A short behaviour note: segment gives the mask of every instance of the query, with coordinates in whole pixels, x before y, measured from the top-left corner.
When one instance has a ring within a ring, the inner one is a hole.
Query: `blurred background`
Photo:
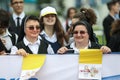
[[[100,43],[104,45],[106,43],[105,40],[104,36],[102,23],[103,19],[107,16],[108,12],[108,10],[106,4],[106,3],[111,0],[24,0],[25,4],[24,2],[24,10],[26,14],[30,15],[31,14],[35,14],[33,15],[39,16],[40,11],[43,7],[47,6],[51,6],[55,7],[58,13],[59,17],[61,21],[62,24],[65,20],[66,15],[67,11],[67,9],[71,7],[75,7],[79,10],[81,7],[92,8],[95,12],[97,16],[97,23],[98,24],[94,25],[93,29],[94,27],[94,32],[95,32],[98,38]],[[10,6],[10,1],[8,0],[0,0],[0,8],[4,9],[9,12],[11,13],[12,12],[12,8]]]

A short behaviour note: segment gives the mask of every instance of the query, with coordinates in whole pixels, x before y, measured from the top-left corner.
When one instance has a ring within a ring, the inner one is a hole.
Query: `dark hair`
[[[86,20],[86,18],[82,12],[80,12],[76,13],[73,17],[74,18],[78,18],[80,20]]]
[[[76,22],[73,26],[73,32],[75,28],[77,25],[84,25],[86,27],[89,37],[90,41],[91,41],[95,42],[93,34],[93,30],[91,25],[86,21],[80,21]]]
[[[56,33],[58,42],[61,44],[62,47],[64,44],[64,39],[67,43],[68,41],[68,39],[65,35],[65,33],[63,29],[60,21],[57,16],[58,15],[54,15],[56,16],[56,22],[54,26],[54,30]],[[41,31],[45,29],[44,28],[43,18],[45,16],[41,17],[40,18]]]
[[[13,0],[10,0],[10,3],[13,4]],[[24,1],[25,0],[23,0],[23,1]]]
[[[0,28],[5,28],[9,27],[9,21],[10,17],[8,12],[2,9],[0,9]]]
[[[31,15],[27,17],[26,16],[25,23],[29,20],[35,20],[39,22],[40,24],[40,21],[38,17],[33,15]]]
[[[38,17],[33,15],[29,15],[31,16],[27,16],[24,22],[24,27],[25,29],[25,24],[26,24],[28,20],[33,20],[38,21],[38,22],[40,26],[40,21]],[[41,30],[41,25],[40,28]]]
[[[67,10],[67,14],[66,18],[69,18],[70,16],[70,11],[72,10],[76,11],[74,12],[77,13],[77,9],[75,7],[71,7]]]
[[[81,14],[79,18],[81,19],[79,20],[86,20],[89,24],[94,25],[92,24],[96,24],[97,18],[97,17],[94,11],[92,10],[94,9],[88,8],[90,9],[85,8],[81,8],[80,10],[80,14]]]
[[[112,23],[111,28],[112,26],[111,30],[111,34],[110,32],[111,35],[118,34],[120,35],[120,20],[118,20],[120,19],[116,20]]]
[[[110,11],[112,6],[116,4],[116,3],[120,3],[119,2],[118,0],[111,0],[111,1],[107,3],[108,10]]]

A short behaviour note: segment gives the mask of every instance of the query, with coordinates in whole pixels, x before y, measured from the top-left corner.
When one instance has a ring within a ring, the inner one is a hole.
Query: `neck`
[[[54,33],[53,26],[45,26],[45,29],[44,29],[46,33],[49,37],[53,37],[52,36]]]
[[[33,43],[37,41],[37,38],[30,38],[26,36],[26,38],[29,42]]]
[[[88,47],[88,42],[82,43],[77,42],[79,43],[77,43],[76,41],[75,45],[77,49],[84,49],[87,45]]]
[[[22,12],[18,13],[15,13],[18,17]]]
[[[110,11],[110,15],[113,16],[116,14],[114,11]]]

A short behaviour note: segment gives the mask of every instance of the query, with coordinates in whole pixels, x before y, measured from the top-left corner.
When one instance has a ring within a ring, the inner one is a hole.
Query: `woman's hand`
[[[28,53],[23,49],[19,49],[16,53],[25,57],[29,54],[30,53]]]
[[[5,53],[4,49],[3,51],[0,51],[0,55],[6,54]]]
[[[110,53],[111,51],[111,49],[110,48],[106,46],[103,46],[99,49],[102,50],[103,53]]]
[[[69,49],[65,47],[61,47],[57,52],[57,53],[62,54],[64,53]]]

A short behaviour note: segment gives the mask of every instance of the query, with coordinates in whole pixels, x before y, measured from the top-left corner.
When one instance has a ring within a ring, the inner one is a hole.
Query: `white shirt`
[[[5,44],[4,44],[7,50],[10,50],[13,45],[11,40],[10,36],[13,36],[9,33],[8,29],[6,29],[6,33],[2,35],[0,35],[0,38],[4,40],[5,40]],[[14,43],[16,43],[18,38],[17,34],[15,34],[16,38],[16,42]]]
[[[26,47],[27,45],[33,53],[33,54],[37,54],[38,53],[38,49],[40,44],[40,40],[39,39],[33,43],[30,42],[24,37],[23,41]]]
[[[24,44],[30,48],[30,50],[34,53],[32,54],[37,54],[38,52],[39,47],[40,43],[40,39],[39,41],[40,37],[38,37],[38,40],[33,43],[29,42],[24,36],[23,40]],[[11,50],[11,54],[16,54],[16,53],[18,49],[16,46],[13,46]],[[51,54],[52,53],[48,53],[54,50],[50,47],[52,46],[48,46],[47,51],[47,53]]]
[[[16,26],[17,24],[17,17],[21,18],[20,19],[20,26],[22,24],[22,20],[25,16],[25,13],[23,12],[19,15],[15,15],[17,14],[13,13],[13,21],[14,19]]]
[[[49,37],[44,30],[40,33],[40,34],[44,36],[45,39],[52,43],[55,43],[57,40],[56,33],[53,34],[52,37]],[[49,54],[55,54],[55,53],[50,44],[49,43],[48,48],[47,50]]]
[[[76,49],[75,42],[73,42],[70,44],[70,48],[73,48],[75,54],[79,54],[80,51],[77,47]],[[87,48],[91,46],[91,42],[89,41],[88,45],[83,49],[89,49]]]
[[[40,34],[44,36],[47,41],[48,39],[48,41],[53,43],[57,41],[56,33],[53,34],[52,37],[49,37],[44,30],[40,33]]]

